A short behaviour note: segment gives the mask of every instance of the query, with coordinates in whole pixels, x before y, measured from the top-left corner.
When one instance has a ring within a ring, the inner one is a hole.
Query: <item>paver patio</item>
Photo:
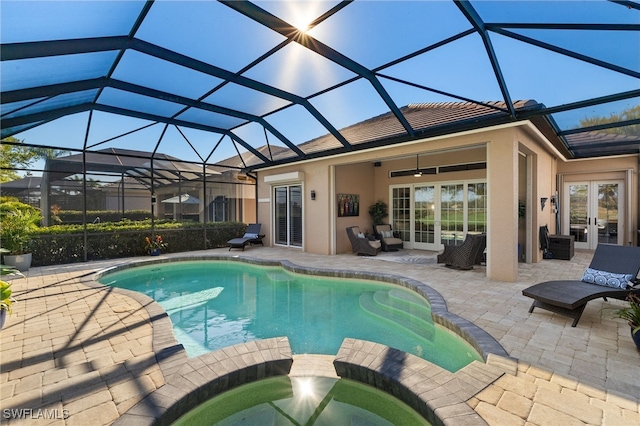
[[[604,424],[609,425],[640,424],[640,355],[631,340],[628,326],[601,308],[620,306],[620,301],[593,301],[589,303],[577,327],[572,328],[570,319],[544,311],[527,312],[531,301],[521,295],[521,290],[534,283],[550,279],[579,278],[590,260],[591,252],[577,251],[572,261],[546,260],[538,264],[519,264],[519,282],[505,283],[486,279],[483,266],[470,271],[455,271],[433,264],[397,263],[359,257],[348,254],[333,256],[314,255],[290,249],[253,247],[241,253],[221,249],[192,253],[250,257],[275,260],[286,259],[295,264],[314,268],[380,272],[398,275],[424,282],[442,294],[451,312],[471,321],[492,335],[515,360],[490,356],[487,365],[504,370],[503,375],[466,401],[490,425]],[[112,423],[147,395],[166,384],[162,364],[164,355],[154,350],[151,317],[158,316],[157,305],[142,303],[111,289],[90,287],[82,283],[100,269],[117,264],[147,259],[136,258],[78,264],[33,268],[22,278],[12,280],[15,298],[14,311],[0,334],[1,355],[0,389],[2,420],[12,424],[106,425]],[[335,374],[329,366],[332,356],[294,356],[292,374]],[[406,251],[417,257],[428,253]]]

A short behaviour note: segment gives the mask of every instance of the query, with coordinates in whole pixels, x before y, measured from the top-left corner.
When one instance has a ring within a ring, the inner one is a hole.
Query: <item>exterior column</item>
[[[50,190],[51,192],[50,183],[49,160],[46,160],[45,165],[44,171],[41,178],[40,189],[40,208],[43,218],[42,225],[46,227],[51,225],[51,213]]]
[[[514,282],[518,277],[518,141],[513,139],[513,135],[505,135],[505,139],[496,139],[487,143],[487,168],[488,196],[487,239],[487,277],[494,280]]]

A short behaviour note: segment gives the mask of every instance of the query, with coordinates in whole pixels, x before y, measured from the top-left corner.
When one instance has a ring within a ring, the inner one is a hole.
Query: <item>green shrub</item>
[[[151,221],[133,222],[128,220],[122,222],[87,224],[87,260],[113,259],[117,258],[147,255],[145,237],[151,237]],[[168,246],[164,252],[184,252],[207,249],[225,247],[227,241],[244,233],[248,225],[237,222],[217,222],[207,224],[206,229],[202,223],[191,222],[155,221],[155,235],[161,235]],[[80,262],[84,261],[84,227],[80,225],[57,225],[39,229],[37,235],[32,236],[31,246],[33,254],[33,266],[40,266]]]
[[[31,234],[37,230],[42,218],[38,209],[18,201],[9,200],[4,197],[0,203],[0,243],[1,247],[8,250],[10,254],[17,255],[30,252],[29,242],[31,238]]]

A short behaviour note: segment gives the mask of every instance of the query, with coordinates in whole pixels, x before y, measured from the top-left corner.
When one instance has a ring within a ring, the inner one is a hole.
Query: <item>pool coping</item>
[[[122,425],[127,424],[166,424],[164,419],[176,420],[171,413],[176,411],[173,407],[177,407],[181,410],[194,407],[205,400],[202,396],[211,397],[210,389],[217,389],[210,384],[218,376],[206,376],[196,375],[197,379],[189,385],[184,384],[184,390],[191,389],[188,393],[180,393],[182,399],[169,403],[164,392],[176,381],[182,382],[181,369],[197,370],[195,366],[212,368],[216,364],[221,364],[220,360],[207,356],[226,349],[232,353],[245,344],[237,345],[208,353],[189,359],[183,346],[177,342],[169,316],[157,302],[142,293],[101,284],[97,280],[104,275],[113,272],[141,266],[182,261],[224,261],[239,262],[256,265],[281,267],[291,272],[309,275],[354,279],[362,279],[398,285],[414,291],[422,296],[429,302],[434,322],[454,332],[473,347],[482,357],[485,363],[491,355],[507,359],[506,363],[511,364],[509,356],[502,346],[489,334],[474,324],[448,311],[446,301],[435,289],[417,280],[391,274],[356,271],[349,271],[301,266],[286,260],[272,260],[211,254],[194,256],[163,257],[132,262],[103,269],[81,280],[84,285],[95,288],[107,288],[130,297],[142,305],[148,313],[153,331],[152,346],[158,364],[167,384],[150,394],[120,417],[116,424]],[[236,386],[246,383],[248,379],[257,380],[254,374],[241,373],[246,366],[238,365],[232,382]],[[427,364],[441,369],[449,380],[470,366],[465,367],[453,374],[421,358],[406,353],[412,359],[421,360],[417,364]],[[481,381],[481,387],[478,391],[491,384],[495,379]],[[286,340],[287,351],[282,347],[283,356],[291,356],[291,351]],[[462,401],[451,393],[446,401],[451,402],[452,395],[456,405]],[[381,347],[404,353],[377,343],[367,342]],[[416,395],[407,399],[412,401],[421,394],[410,391]],[[474,417],[470,424],[484,424],[482,420],[478,423]],[[454,417],[460,417],[455,411]],[[240,351],[251,351],[246,348]],[[468,365],[475,365],[476,361]]]
[[[406,403],[434,426],[455,425],[471,425],[486,426],[487,422],[466,402],[489,386],[505,374],[505,370],[497,366],[474,361],[456,372],[452,373],[430,362],[411,354],[378,343],[350,338],[345,338],[333,363],[337,374],[341,377],[367,384],[385,392]]]

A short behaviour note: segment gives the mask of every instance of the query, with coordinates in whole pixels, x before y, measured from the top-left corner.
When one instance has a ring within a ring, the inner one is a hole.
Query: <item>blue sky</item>
[[[367,68],[379,68],[403,56],[471,28],[469,23],[451,1],[355,1],[308,32],[310,36]],[[282,42],[284,37],[218,3],[160,1],[155,3],[135,37],[235,72]],[[493,32],[490,37],[512,100],[531,99],[553,106],[640,88],[638,79],[521,42]],[[481,38],[475,33],[447,45],[378,71],[380,82],[398,107],[417,102],[436,102],[457,100],[382,77],[388,76],[479,101],[503,100]],[[5,0],[2,4],[2,43],[57,38],[73,38],[127,34],[143,2],[20,2]],[[354,73],[293,42],[244,72],[243,76],[300,96],[309,96],[354,77]],[[592,0],[584,1],[491,2],[471,1],[486,22],[615,23],[640,24],[640,13],[609,2]],[[201,97],[222,81],[218,78],[165,62],[139,52],[127,51],[113,74],[113,78],[193,98]],[[637,32],[522,30],[510,30],[640,72],[640,37]],[[389,111],[368,80],[361,79],[309,99],[311,104],[338,129]],[[32,79],[41,84],[102,75],[113,53],[96,53],[92,62],[79,57],[47,58],[27,64],[3,62],[2,90]],[[94,114],[87,142],[95,148],[115,147],[153,151],[165,127],[161,123],[116,140],[100,143],[151,123],[147,121],[98,112]],[[14,136],[34,144],[83,148],[89,113],[81,113],[52,122]],[[207,156],[222,136],[197,130],[168,128],[157,151],[194,161]],[[206,102],[259,115],[286,105],[286,101],[230,83],[205,98]],[[264,117],[295,145],[327,133],[326,129],[305,109],[297,105]],[[273,2],[259,2],[260,7],[290,23],[319,16],[337,2]],[[135,109],[150,108],[153,113],[170,116],[180,109],[173,104],[107,88],[98,102]],[[573,128],[582,117],[607,114],[638,104],[638,98],[555,116],[561,128]],[[226,129],[243,121],[209,112],[190,110],[177,118],[201,120]],[[233,131],[255,148],[265,144],[265,133],[261,125],[248,124]],[[213,156],[215,162],[237,153],[227,137]],[[267,134],[270,144],[283,145],[273,134]]]

